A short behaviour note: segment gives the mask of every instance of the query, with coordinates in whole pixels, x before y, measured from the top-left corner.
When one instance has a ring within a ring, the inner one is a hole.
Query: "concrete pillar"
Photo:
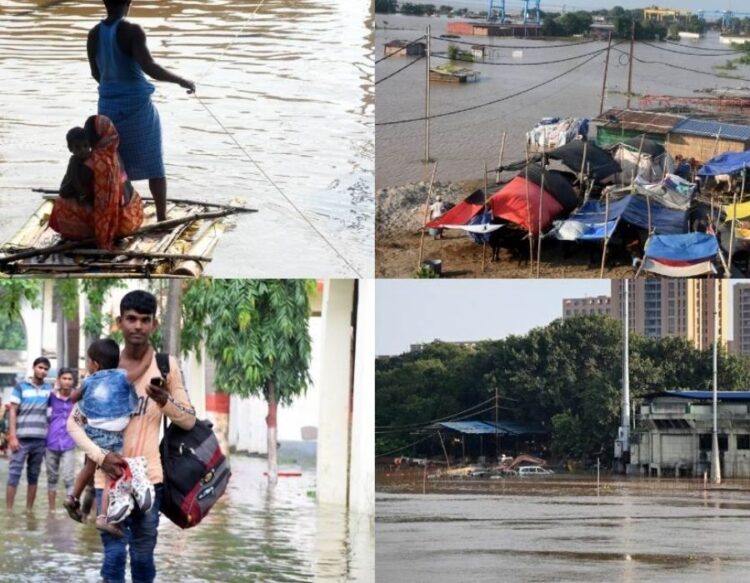
[[[267,431],[265,419],[267,412],[267,403],[260,397],[244,398],[232,395],[230,403],[229,430],[229,445],[237,451],[260,455],[266,455],[268,450],[266,435]]]
[[[375,461],[374,456],[375,366],[375,285],[374,280],[360,280],[357,316],[357,325],[353,403],[349,505],[350,511],[374,517],[374,473]]]
[[[213,426],[213,430],[219,441],[220,446],[225,453],[229,452],[228,432],[230,403],[230,398],[229,394],[220,392],[216,389],[215,382],[215,373],[213,363],[208,359],[204,361],[206,373],[206,394],[205,398],[206,418],[212,422]]]
[[[196,411],[196,415],[198,419],[204,419],[206,416],[206,409],[205,405],[206,397],[205,364],[206,360],[205,351],[203,348],[200,362],[194,353],[190,353],[187,357],[181,360],[181,366],[185,386],[192,404]]]
[[[350,367],[351,363],[351,317],[353,305],[354,280],[329,280],[324,291],[322,314],[323,319],[320,388],[320,404],[317,467],[317,496],[319,502],[346,505],[349,464]]]

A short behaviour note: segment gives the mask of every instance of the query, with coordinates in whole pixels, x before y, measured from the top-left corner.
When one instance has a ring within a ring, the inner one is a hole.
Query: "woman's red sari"
[[[94,175],[93,194],[93,207],[72,198],[56,198],[49,221],[49,226],[68,240],[80,240],[95,237],[98,249],[113,250],[115,238],[126,236],[137,230],[143,222],[143,204],[137,192],[133,189],[129,202],[125,199],[129,188],[127,176],[121,166],[118,154],[119,137],[114,125],[109,118],[99,115],[96,119],[96,131],[99,137],[86,164],[92,169]]]

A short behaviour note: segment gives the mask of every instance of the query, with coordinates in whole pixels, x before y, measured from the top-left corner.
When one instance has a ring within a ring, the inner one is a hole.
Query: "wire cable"
[[[363,277],[360,273],[352,264],[333,244],[326,236],[283,191],[265,171],[254,159],[203,101],[196,95],[197,100],[228,136],[245,155],[261,174],[290,205],[310,227],[327,245],[359,278]]]
[[[682,66],[660,61],[654,61],[642,59],[634,55],[633,59],[637,62],[644,64],[655,64],[689,72],[691,73],[698,74],[720,78],[750,82],[750,79],[748,79],[741,77],[729,75],[721,75],[710,72],[697,70]],[[623,56],[629,56],[628,53],[619,49],[613,49]]]
[[[376,126],[387,126],[422,121],[450,116],[475,110],[509,100],[532,91],[555,81],[571,73],[577,69],[589,63],[599,55],[605,52],[608,49],[602,49],[595,54],[584,61],[556,76],[521,91],[487,102],[452,111],[426,116],[422,116],[414,118],[384,122],[375,123]]]
[[[510,62],[504,63],[488,61],[475,61],[470,59],[450,58],[444,53],[431,53],[431,56],[443,59],[461,62],[472,63],[479,65],[506,66],[526,66],[545,65],[566,62],[592,55],[601,53],[603,49],[597,49],[596,51],[556,60],[526,63],[522,62]]]
[[[712,54],[702,53],[698,53],[679,51],[659,46],[646,41],[638,41],[645,45],[659,50],[677,54],[692,56],[705,57],[718,57],[724,55],[743,53],[744,51],[727,50],[723,53]]]
[[[731,49],[722,49],[703,47],[696,46],[694,47],[689,47],[698,50],[707,51],[722,52],[731,51]],[[686,48],[684,44],[678,42],[666,40],[665,42],[672,45],[679,46]],[[743,52],[741,49],[735,52]]]
[[[401,47],[401,49],[393,52],[375,61],[375,65],[390,58],[398,54],[401,50],[405,50],[407,48],[417,43],[425,38],[425,35],[423,35],[418,38]]]
[[[426,57],[421,56],[386,76],[380,79],[375,81],[375,86],[382,82],[387,80],[401,72],[416,63],[422,61],[420,60]]]
[[[428,439],[433,438],[436,434],[431,434],[409,444],[392,450],[384,453],[376,453],[376,456],[381,457],[388,456],[403,450],[411,447],[417,444],[425,441]]]
[[[596,40],[586,40],[586,41],[546,45],[507,45],[485,44],[478,43],[467,41],[463,41],[451,39],[447,39],[439,37],[431,36],[432,39],[456,44],[461,44],[489,48],[505,48],[522,50],[547,49],[563,47],[575,46],[597,42]]]
[[[477,408],[483,406],[489,402],[495,400],[494,396],[484,401],[457,413],[454,413],[445,417],[435,419],[422,423],[413,424],[400,426],[384,426],[376,427],[376,429],[393,429],[397,428],[422,427],[434,423],[447,420],[460,415]]]

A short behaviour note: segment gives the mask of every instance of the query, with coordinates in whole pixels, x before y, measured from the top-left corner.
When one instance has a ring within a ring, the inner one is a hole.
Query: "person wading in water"
[[[92,77],[99,83],[98,113],[112,119],[120,138],[119,150],[128,178],[133,181],[147,179],[156,207],[157,221],[166,220],[167,182],[163,158],[160,116],[150,98],[155,89],[154,85],[146,79],[146,75],[156,80],[178,84],[190,93],[195,93],[195,84],[168,71],[155,62],[149,51],[145,32],[140,26],[125,20],[133,0],[104,0],[108,17],[91,29],[88,35],[87,50]]]

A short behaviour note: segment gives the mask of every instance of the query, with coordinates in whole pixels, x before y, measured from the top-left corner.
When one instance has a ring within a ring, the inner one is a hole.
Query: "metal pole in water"
[[[599,496],[600,488],[600,459],[601,458],[597,457],[597,496]]]
[[[714,278],[714,308],[713,312],[714,318],[713,368],[713,421],[712,442],[711,471],[712,481],[715,485],[721,483],[718,436],[718,338],[719,326],[718,322],[719,292],[719,278]]]
[[[629,282],[626,278],[624,281],[624,307],[623,370],[622,387],[623,391],[622,400],[622,416],[621,420],[622,442],[622,452],[623,470],[625,471],[629,456],[630,410],[629,369]]]

